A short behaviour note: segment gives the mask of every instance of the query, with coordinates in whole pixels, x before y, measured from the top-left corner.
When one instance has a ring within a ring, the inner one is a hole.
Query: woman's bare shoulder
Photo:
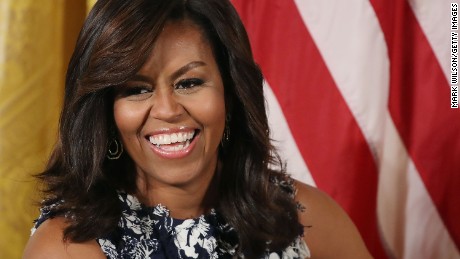
[[[296,199],[304,209],[299,211],[299,219],[301,224],[305,226],[304,231],[304,238],[310,249],[313,258],[372,258],[369,253],[355,225],[341,207],[331,198],[327,194],[312,186],[296,181],[295,184],[297,190]]]
[[[106,258],[100,247],[95,240],[79,243],[68,242],[63,240],[63,232],[67,223],[63,217],[58,217],[49,219],[42,223],[30,238],[25,248],[23,255],[23,259],[41,259],[48,258],[46,259],[63,258]]]

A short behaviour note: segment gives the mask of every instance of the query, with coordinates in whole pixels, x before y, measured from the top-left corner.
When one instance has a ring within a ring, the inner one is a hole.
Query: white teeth
[[[171,134],[171,143],[176,143],[178,140],[177,134],[176,133],[172,133],[174,134]]]
[[[186,143],[190,143],[189,142],[193,137],[195,133],[194,131],[189,131],[191,132],[181,132],[169,134],[161,134],[149,137],[149,141],[154,145],[158,147],[161,145],[168,145],[176,143],[185,142],[186,141],[185,146],[189,146]],[[168,147],[168,149],[174,148],[178,147],[180,151],[183,147],[184,149],[184,144],[180,145],[175,146],[177,147]],[[169,150],[172,151],[174,150]]]
[[[164,135],[163,142],[164,143],[158,143],[161,144],[169,144],[173,143],[171,141],[171,135]]]

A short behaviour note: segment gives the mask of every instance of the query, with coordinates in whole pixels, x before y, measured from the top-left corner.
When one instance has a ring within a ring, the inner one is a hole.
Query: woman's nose
[[[162,89],[162,90],[159,89],[153,94],[152,103],[153,101],[150,112],[150,116],[156,119],[167,121],[173,120],[177,118],[182,114],[183,114],[184,110],[183,106],[178,102],[176,97],[174,91],[166,90]]]

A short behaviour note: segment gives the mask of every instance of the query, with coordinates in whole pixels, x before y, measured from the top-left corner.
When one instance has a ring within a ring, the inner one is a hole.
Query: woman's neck
[[[214,173],[210,178],[185,185],[178,185],[178,186],[163,184],[153,181],[145,181],[145,179],[140,178],[137,185],[138,190],[135,194],[139,201],[147,206],[154,206],[161,204],[168,208],[171,217],[179,219],[195,218],[201,215],[209,212],[211,208],[215,207],[218,201],[218,173]]]

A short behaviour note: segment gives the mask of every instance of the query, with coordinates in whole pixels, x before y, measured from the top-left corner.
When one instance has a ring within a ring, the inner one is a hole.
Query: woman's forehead
[[[149,57],[141,68],[141,71],[155,65],[162,64],[166,64],[171,62],[196,61],[203,61],[206,63],[215,62],[213,52],[208,40],[204,36],[200,27],[192,22],[188,21],[182,21],[178,22],[173,22],[166,24],[164,29],[153,44]]]

